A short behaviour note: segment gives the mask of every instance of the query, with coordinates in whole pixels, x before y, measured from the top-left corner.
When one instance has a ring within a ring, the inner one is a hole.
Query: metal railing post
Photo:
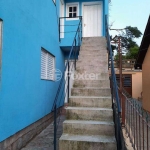
[[[75,65],[74,63],[75,66],[74,67],[76,71],[76,49],[77,51],[76,46],[76,38],[75,41]]]
[[[70,65],[68,60],[68,74],[67,72],[68,78],[68,86],[67,84],[68,92],[68,104],[69,102],[69,97],[70,93],[69,95],[70,91]]]
[[[60,19],[62,18],[59,18],[59,43],[60,41]]]
[[[82,40],[82,16],[81,19],[81,28],[80,26],[81,30],[81,42]]]
[[[54,150],[56,150],[57,146],[57,105],[55,103],[54,112]]]
[[[125,123],[125,98],[122,94],[122,124],[124,127]]]
[[[109,60],[110,54],[109,56],[109,52],[107,49],[108,53],[108,71],[109,69]],[[106,48],[108,49],[108,47]]]

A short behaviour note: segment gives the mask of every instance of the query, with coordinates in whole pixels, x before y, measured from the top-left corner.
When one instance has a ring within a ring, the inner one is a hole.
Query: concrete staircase
[[[88,78],[77,79],[74,81],[74,85],[72,89],[70,98],[69,105],[66,109],[66,116],[67,120],[63,124],[63,133],[59,141],[59,150],[116,150],[116,143],[114,127],[113,118],[113,112],[111,106],[111,97],[110,90],[108,69],[107,56],[106,43],[105,38],[101,37],[95,37],[91,38],[83,38],[83,41],[79,57],[77,64],[76,74],[85,74],[93,76],[90,79]],[[94,76],[96,73],[96,77]]]

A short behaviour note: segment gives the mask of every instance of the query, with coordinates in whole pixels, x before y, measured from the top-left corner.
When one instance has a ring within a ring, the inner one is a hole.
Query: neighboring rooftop
[[[123,69],[127,69],[134,70],[135,59],[125,59],[123,60],[122,61],[122,67]],[[119,60],[115,60],[114,62],[114,66],[115,68],[119,68]]]
[[[147,52],[148,48],[150,44],[150,15],[146,26],[146,27],[143,37],[140,48],[139,49],[138,56],[136,60],[135,67],[135,69],[142,69],[142,65]]]

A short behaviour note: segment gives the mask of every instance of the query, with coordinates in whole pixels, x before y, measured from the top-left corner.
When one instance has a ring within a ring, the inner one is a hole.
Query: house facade
[[[145,30],[141,44],[138,54],[137,60],[136,61],[135,68],[138,69],[138,68],[142,69],[142,89],[143,87],[142,96],[142,105],[145,110],[149,112],[150,112],[150,91],[149,93],[150,89],[150,68],[149,70],[150,66],[150,15],[145,29]]]
[[[78,16],[81,16],[82,18],[82,36],[85,37],[105,36],[105,15],[108,15],[108,8],[109,0],[100,0],[102,1],[96,0],[93,1],[89,0],[64,0],[66,1],[60,0],[60,17],[61,15],[62,19],[60,19],[60,23],[61,27],[60,28],[60,32],[66,32],[60,34],[61,40],[60,45],[62,49],[72,45],[72,43],[74,36],[75,31],[76,31],[79,20],[80,20]],[[64,17],[73,17],[71,18],[63,18]]]
[[[135,60],[133,59],[124,59],[126,60],[122,60],[122,68],[123,84],[123,88],[134,98],[139,100],[141,99],[142,87],[142,70],[140,69],[134,69]],[[119,61],[114,61],[114,65],[116,69],[115,70],[118,83],[120,82],[120,76],[119,65]]]
[[[0,3],[0,149],[10,148],[17,150],[15,146],[20,144],[18,149],[22,147],[33,137],[44,128],[45,128],[52,119],[51,116],[52,108],[53,104],[59,84],[55,77],[55,70],[57,69],[61,72],[63,72],[65,64],[65,60],[67,57],[70,49],[80,20],[82,19],[82,36],[84,37],[105,36],[105,15],[108,15],[108,0],[97,1],[99,0],[92,1],[88,0],[48,0],[44,1],[18,0],[10,1],[1,0]],[[59,106],[63,106],[63,101],[62,101]]]
[[[142,88],[142,71],[140,70],[133,70],[135,71],[131,70],[133,71],[129,70],[125,70],[122,72],[123,76],[123,87],[128,93],[129,94],[133,97],[131,98],[134,98],[138,100],[141,100]],[[119,79],[120,79],[119,75],[119,71],[116,71],[116,76],[119,84]]]
[[[56,12],[56,5],[60,5],[57,1],[56,4],[52,1],[39,1],[38,3],[34,1],[22,1],[16,0],[12,2],[10,1],[5,1],[1,0],[0,3],[1,33],[1,54],[0,95],[0,142],[1,142],[12,136],[21,130],[31,125],[35,122],[42,118],[50,113],[56,92],[59,82],[56,82],[52,74],[48,75],[47,67],[45,68],[48,63],[48,56],[52,62],[52,66],[62,71],[64,67],[64,55],[59,45],[59,35]]]

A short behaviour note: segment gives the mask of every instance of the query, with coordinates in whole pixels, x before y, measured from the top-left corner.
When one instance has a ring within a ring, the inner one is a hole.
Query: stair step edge
[[[105,110],[112,111],[112,108],[105,108],[91,107],[69,107],[71,106],[67,107],[64,109],[71,110]]]
[[[108,143],[106,142],[112,143],[116,142],[115,136],[105,136],[101,135],[103,136],[98,135],[96,136],[97,135],[91,136],[93,135],[89,136],[91,135],[80,135],[66,134],[62,134],[62,137],[61,135],[60,140],[76,141],[80,141],[95,142],[101,142],[106,143],[104,142]]]
[[[94,98],[98,98],[96,99],[101,98],[111,98],[111,96],[97,96],[99,97],[93,96],[88,97],[90,96],[70,96],[70,98],[90,98],[88,99]]]
[[[92,124],[95,125],[93,124],[98,125],[114,125],[114,122],[112,121],[101,121],[87,120],[66,120],[62,123],[67,124],[72,124],[70,123],[80,124]]]

